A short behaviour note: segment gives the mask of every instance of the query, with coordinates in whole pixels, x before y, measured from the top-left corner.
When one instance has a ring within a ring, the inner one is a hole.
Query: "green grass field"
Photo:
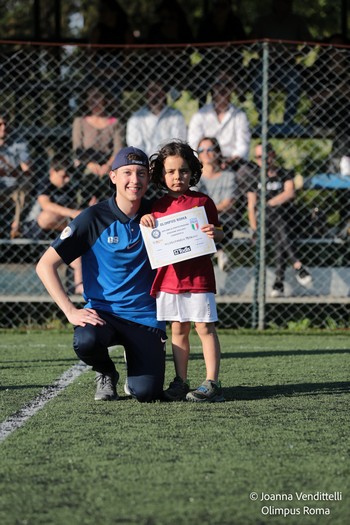
[[[0,446],[0,524],[5,525],[242,525],[282,524],[314,525],[319,524],[346,525],[350,514],[349,411],[349,360],[350,332],[308,332],[304,333],[219,331],[222,348],[221,378],[227,402],[218,404],[162,403],[142,404],[125,397],[120,387],[121,401],[97,404],[93,399],[95,386],[93,372],[89,369],[3,440]],[[77,362],[71,346],[72,333],[55,331],[20,333],[3,331],[0,344],[1,384],[0,395],[1,422],[8,420]],[[198,338],[193,333],[190,372],[191,385],[196,386],[204,377],[204,364]],[[115,347],[112,352],[124,383],[125,371],[121,348]],[[173,365],[168,354],[166,382],[173,378]]]

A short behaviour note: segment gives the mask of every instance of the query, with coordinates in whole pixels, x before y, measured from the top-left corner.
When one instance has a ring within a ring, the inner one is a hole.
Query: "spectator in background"
[[[215,137],[217,139],[224,157],[226,164],[232,168],[237,169],[241,162],[248,158],[249,153],[251,136],[248,119],[244,111],[238,108],[231,103],[231,95],[234,89],[234,84],[233,80],[229,74],[222,72],[216,79],[211,89],[212,95],[212,102],[206,104],[193,115],[190,121],[188,131],[188,141],[192,148],[196,149],[200,140],[205,136]]]
[[[234,173],[229,170],[222,169],[223,161],[221,150],[218,142],[216,138],[208,137],[204,137],[199,143],[197,150],[200,162],[202,163],[202,175],[196,187],[197,191],[207,194],[214,202],[218,211],[219,221],[223,227],[224,233],[224,238],[218,247],[216,254],[219,268],[223,271],[228,270],[229,258],[224,248],[231,237],[235,226],[235,215],[234,204],[236,196],[236,185]]]
[[[288,259],[292,262],[297,281],[303,286],[311,285],[312,278],[301,262],[296,254],[293,238],[292,221],[296,214],[296,210],[293,204],[295,193],[293,171],[289,171],[277,165],[275,152],[269,143],[267,149],[267,170],[266,193],[266,227],[267,235],[271,237],[274,246],[276,267],[275,274],[275,280],[271,293],[271,297],[281,297],[284,293],[285,272]],[[257,209],[259,192],[261,187],[260,178],[256,178],[256,171],[254,171],[250,179],[250,186],[247,187],[248,215],[250,226],[253,232],[257,232]],[[255,147],[255,159],[257,164],[261,169],[263,149],[261,143]]]
[[[0,195],[1,210],[0,216],[3,232],[7,238],[8,234],[12,239],[18,236],[19,221],[19,217],[13,219],[17,205],[17,201],[20,192],[25,192],[29,191],[28,184],[31,172],[30,169],[30,161],[28,147],[27,143],[14,135],[9,134],[8,118],[6,110],[0,109]]]
[[[74,166],[78,168],[84,180],[86,187],[86,193],[101,198],[108,190],[108,177],[114,156],[123,147],[123,128],[118,118],[110,115],[107,109],[107,95],[101,88],[92,88],[88,93],[87,98],[88,114],[84,116],[75,118],[73,122],[72,135]]]
[[[144,151],[149,156],[159,149],[161,144],[173,138],[186,140],[187,136],[187,128],[185,120],[182,114],[179,110],[170,107],[167,103],[167,95],[164,83],[160,80],[149,80],[146,92],[146,105],[131,115],[127,123],[126,134],[126,141],[128,146],[132,145]]]
[[[296,58],[296,46],[276,44],[275,47],[270,47],[269,62],[269,91],[274,90],[276,86],[280,86],[286,90],[286,98],[284,116],[284,122],[288,124],[292,123],[297,112],[301,92],[302,80],[300,67],[297,63]],[[293,0],[272,0],[271,12],[257,18],[254,24],[251,37],[257,39],[265,39],[284,40],[294,42],[308,42],[312,39],[310,33],[304,18],[298,15],[293,12]],[[261,60],[255,71],[252,71],[253,81],[253,88],[255,105],[261,120],[262,100],[262,64]],[[251,63],[255,64],[255,60]]]
[[[57,232],[63,231],[69,221],[79,215],[80,211],[77,204],[78,186],[70,177],[71,165],[69,159],[66,155],[55,154],[50,162],[49,175],[48,180],[42,181],[38,188],[36,199],[26,218],[24,219],[22,227],[22,236],[34,239],[45,239],[50,238],[52,233],[56,238]]]
[[[69,172],[70,168],[70,163],[66,155],[57,154],[51,159],[49,171],[49,179],[40,183],[37,193],[37,197],[28,215],[23,221],[21,237],[40,240],[51,239],[57,236],[57,232],[62,232],[71,220],[79,215],[81,210],[77,209],[77,187],[70,180]],[[74,273],[74,293],[79,294],[83,294],[82,274],[81,263],[80,259],[76,259],[69,265],[72,269]]]

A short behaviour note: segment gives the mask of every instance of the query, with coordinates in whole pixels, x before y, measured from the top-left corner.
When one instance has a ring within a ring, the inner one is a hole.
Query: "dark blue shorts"
[[[127,363],[127,374],[129,391],[140,401],[150,401],[162,398],[165,369],[165,346],[166,334],[162,330],[153,328],[126,320],[104,311],[96,310],[101,318],[107,322],[104,326],[85,325],[85,327],[75,326],[74,332],[73,346],[78,358],[98,372],[107,373],[115,371],[115,365],[109,355],[108,348],[115,345],[124,346]]]

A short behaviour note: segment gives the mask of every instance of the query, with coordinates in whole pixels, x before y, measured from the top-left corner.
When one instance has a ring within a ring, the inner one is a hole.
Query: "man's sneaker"
[[[95,396],[95,401],[106,401],[117,400],[119,397],[117,393],[116,388],[119,378],[119,374],[116,370],[111,373],[107,374],[96,372],[96,380],[97,386]]]
[[[279,282],[275,282],[270,293],[270,297],[274,298],[281,297],[284,295],[284,287],[283,283]]]
[[[169,384],[169,388],[164,391],[164,398],[168,401],[184,401],[190,389],[188,381],[183,381],[181,377],[176,376],[173,381]]]
[[[210,380],[205,380],[195,391],[189,392],[186,396],[186,401],[199,402],[221,402],[225,401],[225,399],[222,392],[221,383]]]
[[[221,249],[218,249],[216,253],[217,258],[218,266],[220,270],[225,272],[228,271],[229,267],[229,258],[225,251]]]
[[[308,271],[302,266],[298,269],[294,271],[296,271],[296,278],[299,284],[300,284],[305,287],[311,284],[312,280],[312,277]]]

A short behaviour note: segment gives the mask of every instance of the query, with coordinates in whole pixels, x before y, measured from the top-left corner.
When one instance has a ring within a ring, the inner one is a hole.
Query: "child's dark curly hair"
[[[188,143],[179,140],[175,140],[166,144],[156,153],[150,157],[150,171],[151,181],[159,188],[164,189],[166,186],[164,180],[164,162],[167,157],[172,156],[178,156],[187,161],[190,171],[191,171],[190,186],[195,186],[199,181],[202,174],[202,165],[201,163],[195,154],[194,150],[190,147]]]

